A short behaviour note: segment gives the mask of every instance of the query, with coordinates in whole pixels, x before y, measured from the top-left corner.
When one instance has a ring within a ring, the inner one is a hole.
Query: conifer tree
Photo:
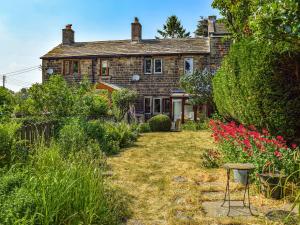
[[[208,35],[208,19],[203,17],[204,16],[201,16],[199,21],[198,22],[196,30],[194,33],[196,37],[201,37],[199,36],[207,37]]]
[[[165,25],[163,25],[163,29],[161,30],[157,30],[157,31],[160,36],[161,37],[156,37],[157,39],[162,38],[189,38],[190,36],[190,32],[186,32],[186,29],[184,29],[180,21],[177,16],[173,15],[169,17],[168,17]]]

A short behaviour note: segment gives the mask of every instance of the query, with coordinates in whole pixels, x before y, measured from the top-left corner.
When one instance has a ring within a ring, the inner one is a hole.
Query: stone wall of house
[[[215,70],[219,68],[221,64],[221,62],[225,55],[228,54],[231,42],[228,40],[224,40],[224,37],[220,37],[211,37],[210,40],[210,65],[212,70]]]
[[[74,82],[78,82],[83,75],[88,75],[91,82],[103,81],[109,83],[114,84],[118,86],[136,90],[139,95],[136,106],[136,111],[141,113],[144,109],[144,96],[169,96],[171,89],[179,88],[179,84],[180,76],[184,74],[184,59],[192,57],[194,62],[194,70],[198,69],[200,70],[205,68],[209,63],[209,54],[202,54],[200,55],[182,55],[160,56],[150,57],[153,59],[158,58],[162,59],[162,67],[163,71],[162,74],[144,74],[144,61],[145,57],[142,56],[106,58],[101,58],[101,60],[107,60],[109,67],[109,76],[100,76],[100,66],[101,68],[100,58],[94,59],[80,59],[80,72],[81,76],[77,79],[72,76],[74,75],[64,75],[65,79],[70,83]],[[46,72],[48,68],[52,68],[54,70],[54,74],[63,74],[63,66],[64,60],[59,59],[57,60],[43,60],[43,81],[46,81],[49,77]],[[136,74],[140,76],[140,81],[132,81],[132,76]]]

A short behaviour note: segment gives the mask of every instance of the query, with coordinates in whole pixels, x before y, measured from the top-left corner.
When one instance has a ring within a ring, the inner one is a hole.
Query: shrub
[[[0,123],[0,167],[6,166],[10,166],[10,165],[18,155],[17,148],[18,143],[17,136],[17,132],[20,127],[20,124],[14,122],[11,122],[7,123]]]
[[[240,123],[248,125],[252,124],[259,128],[267,128],[274,136],[281,135],[290,140],[294,139],[300,135],[300,82],[296,71],[299,54],[291,52],[287,53],[281,52],[274,47],[270,47],[267,43],[254,41],[250,39],[246,39],[232,45],[229,54],[224,59],[220,68],[213,79],[213,93],[215,103],[220,114],[228,119],[232,119]]]
[[[210,149],[210,150],[204,152],[201,156],[202,163],[205,168],[218,168],[221,164],[222,163],[221,156],[220,152],[217,150]]]
[[[1,120],[6,118],[9,117],[11,116],[9,115],[13,112],[15,101],[15,99],[13,93],[7,89],[3,87],[0,87],[0,118]]]
[[[166,115],[160,114],[161,115],[157,115],[151,118],[148,122],[151,129],[151,131],[170,131],[171,127],[171,122],[170,118]]]
[[[137,93],[134,91],[127,89],[122,89],[118,91],[114,91],[112,94],[112,101],[114,114],[117,120],[121,121],[122,120],[123,120],[126,114],[129,110],[131,105],[133,105],[135,102],[137,97]]]
[[[258,132],[254,126],[246,127],[242,125],[238,125],[234,122],[226,123],[211,120],[210,125],[212,129],[213,133],[212,135],[217,143],[218,143],[226,161],[233,162],[248,162],[253,163],[256,167],[256,172],[260,173],[265,172],[273,172],[279,171],[286,175],[293,175],[294,178],[299,178],[300,152],[298,147],[294,144],[289,147],[286,143],[282,136],[272,137],[268,131],[264,129],[262,133]]]
[[[141,123],[139,126],[139,130],[142,134],[143,133],[151,132],[151,129],[149,123]]]
[[[182,123],[182,128],[183,130],[196,131],[205,129],[209,128],[207,127],[207,123],[205,119],[203,122],[187,121],[183,124]]]
[[[78,119],[74,119],[69,122],[64,126],[62,128],[59,133],[59,137],[58,139],[60,146],[61,152],[62,152],[65,157],[71,153],[72,153],[80,151],[84,149],[87,143],[87,136],[84,129],[83,128],[80,124],[80,122]]]

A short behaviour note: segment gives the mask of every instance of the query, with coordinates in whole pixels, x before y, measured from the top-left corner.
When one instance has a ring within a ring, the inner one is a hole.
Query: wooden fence
[[[42,140],[48,143],[55,134],[56,126],[57,128],[57,123],[56,123],[52,121],[48,122],[36,123],[27,124],[23,125],[20,130],[20,137],[22,140],[26,140],[28,143],[32,144]]]

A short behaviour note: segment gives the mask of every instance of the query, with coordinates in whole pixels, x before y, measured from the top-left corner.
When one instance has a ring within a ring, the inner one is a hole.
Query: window
[[[154,59],[154,73],[157,74],[161,74],[162,72],[162,59]]]
[[[73,70],[73,75],[75,76],[79,74],[79,62],[77,61],[73,61],[73,68],[72,72]]]
[[[152,59],[148,59],[150,58],[144,60],[144,73],[147,74],[151,74],[152,72]]]
[[[153,103],[153,114],[157,114],[161,113],[161,98],[154,98]]]
[[[170,113],[170,99],[168,98],[163,98],[163,113]]]
[[[108,76],[109,75],[109,71],[108,62],[107,60],[103,60],[102,62],[101,60],[101,76]]]
[[[64,61],[64,75],[70,75],[70,61]]]
[[[187,74],[192,74],[193,72],[193,58],[185,58],[184,61],[184,73]]]
[[[145,97],[144,102],[144,110],[145,114],[151,114],[151,98],[149,97]]]

